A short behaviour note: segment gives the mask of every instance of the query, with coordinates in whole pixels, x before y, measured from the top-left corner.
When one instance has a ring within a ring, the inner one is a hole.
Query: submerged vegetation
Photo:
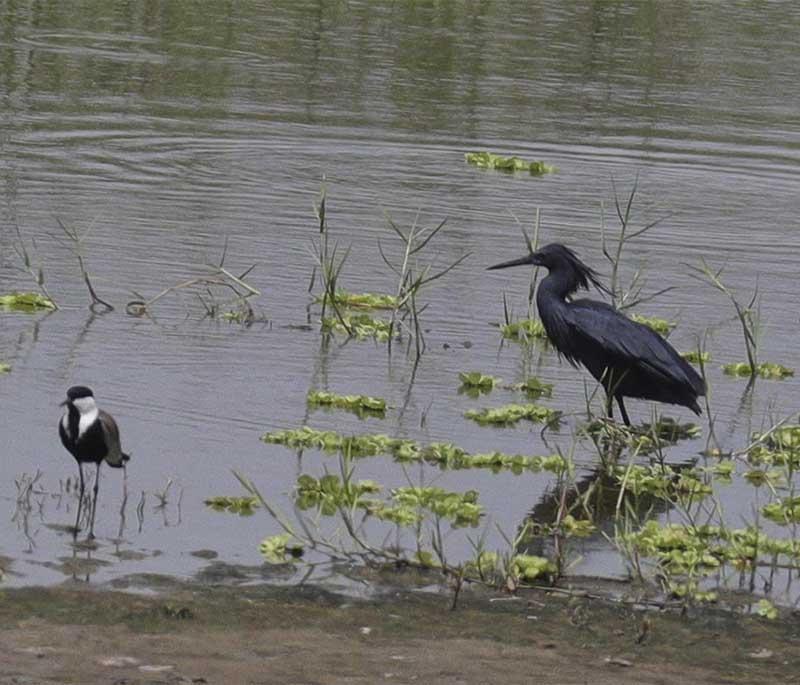
[[[465,153],[465,159],[468,164],[474,165],[480,168],[485,168],[511,172],[521,171],[530,173],[532,175],[541,175],[555,172],[557,168],[542,161],[526,161],[516,156],[506,157],[485,151],[475,152]]]

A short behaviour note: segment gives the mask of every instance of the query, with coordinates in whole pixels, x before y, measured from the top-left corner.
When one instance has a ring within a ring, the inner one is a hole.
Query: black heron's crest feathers
[[[611,295],[611,291],[601,282],[596,271],[581,261],[574,251],[561,244],[555,243],[546,246],[538,252],[548,254],[548,259],[553,261],[553,265],[548,268],[560,267],[566,274],[571,286],[567,294],[571,294],[580,289],[589,290],[592,285],[599,291]]]

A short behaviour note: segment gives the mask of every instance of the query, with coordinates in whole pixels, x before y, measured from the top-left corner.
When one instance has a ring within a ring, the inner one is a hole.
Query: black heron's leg
[[[608,418],[613,420],[613,398],[611,394],[607,392],[606,399],[606,413]]]
[[[85,491],[85,484],[84,475],[81,462],[79,460],[79,479],[80,483],[79,496],[79,503],[78,503],[76,519],[73,533],[73,537],[76,538],[79,531],[79,525]]]
[[[623,395],[617,395],[616,399],[620,409],[623,420],[626,426],[631,426],[631,423],[624,405],[623,399]]]
[[[99,481],[100,467],[102,462],[97,462],[97,468],[96,477],[94,487],[94,494],[92,507],[91,512],[89,539],[94,539],[94,526],[96,511],[97,502],[99,487]]]

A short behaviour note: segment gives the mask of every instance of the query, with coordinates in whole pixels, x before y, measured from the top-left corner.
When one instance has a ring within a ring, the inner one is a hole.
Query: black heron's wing
[[[706,393],[703,380],[691,365],[679,355],[671,345],[657,333],[645,325],[633,321],[608,304],[594,300],[582,299],[573,301],[565,309],[562,322],[572,338],[572,349],[575,353],[571,355],[580,360],[582,356],[579,346],[586,346],[586,354],[603,355],[612,363],[623,365],[634,365],[645,369],[652,374],[654,379],[671,384],[675,383],[689,387],[698,395]]]

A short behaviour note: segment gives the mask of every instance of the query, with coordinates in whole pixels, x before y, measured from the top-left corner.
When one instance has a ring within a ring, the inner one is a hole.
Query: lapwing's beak
[[[60,403],[59,404],[60,408],[61,407],[65,406],[69,404],[69,400],[65,400]]]
[[[531,265],[540,266],[542,265],[539,253],[535,252],[532,252],[524,257],[494,265],[487,268],[487,270],[494,270],[523,265]]]

